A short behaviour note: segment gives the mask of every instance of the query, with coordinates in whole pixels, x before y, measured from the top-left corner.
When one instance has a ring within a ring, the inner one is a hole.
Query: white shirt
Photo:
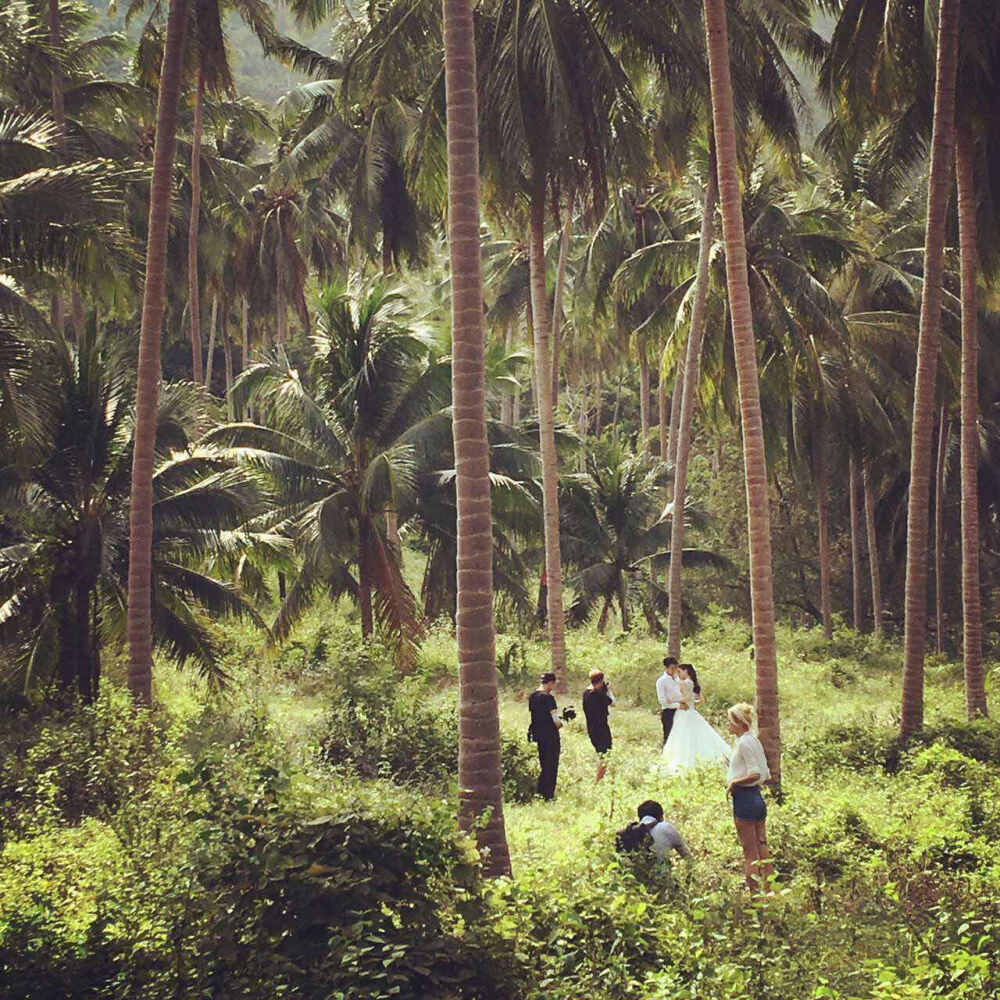
[[[661,709],[677,709],[681,700],[681,689],[676,679],[665,671],[658,678],[656,682],[656,692]]]
[[[727,783],[743,780],[753,773],[759,774],[759,780],[753,784],[759,785],[769,780],[771,776],[764,749],[757,735],[751,731],[747,731],[738,738],[730,760]]]
[[[671,849],[676,849],[683,859],[691,857],[691,853],[679,831],[667,820],[656,822],[653,817],[644,817],[641,821],[644,825],[651,826],[650,834],[654,852],[658,859],[664,859]]]

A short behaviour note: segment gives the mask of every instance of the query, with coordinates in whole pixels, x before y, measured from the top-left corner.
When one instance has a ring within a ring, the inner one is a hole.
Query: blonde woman
[[[730,732],[738,737],[730,761],[727,783],[728,792],[733,796],[733,809],[735,825],[744,855],[746,884],[751,891],[756,891],[758,876],[766,888],[773,874],[766,838],[766,807],[760,787],[771,778],[764,748],[753,731],[754,709],[747,703],[740,703],[730,707],[727,712]]]

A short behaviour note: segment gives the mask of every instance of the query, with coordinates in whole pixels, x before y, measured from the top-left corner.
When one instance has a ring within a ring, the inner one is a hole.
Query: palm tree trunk
[[[681,403],[678,409],[678,431],[672,438],[676,445],[674,464],[673,520],[671,528],[671,551],[679,556],[670,562],[668,580],[668,655],[680,658],[682,615],[682,558],[685,530],[683,514],[686,497],[686,481],[693,425],[693,414],[699,379],[701,348],[704,334],[709,272],[709,257],[713,238],[714,218],[718,192],[714,152],[710,153],[709,172],[706,183],[690,331],[686,350],[683,384],[675,387],[674,396],[681,394]],[[661,449],[663,445],[662,413],[661,409]]]
[[[545,200],[546,184],[544,171],[538,171],[533,182],[529,244],[529,263],[533,308],[534,348],[542,473],[545,557],[547,584],[547,617],[551,648],[552,670],[556,676],[556,691],[566,692],[566,661],[564,611],[562,601],[562,575],[559,530],[558,471],[554,432],[554,411],[552,395],[552,363],[546,282],[544,237]]]
[[[675,367],[670,409],[670,420],[667,444],[667,462],[671,467],[675,466],[677,452],[681,411],[683,400],[683,387],[686,380],[685,366],[686,360],[686,350],[679,355]],[[661,362],[661,379],[666,366]]]
[[[647,351],[644,342],[637,344],[639,355],[640,427],[641,431],[639,452],[643,453],[649,448],[650,418],[649,398],[650,394],[650,375]]]
[[[974,179],[974,141],[968,124],[958,127],[956,138],[956,168],[961,262],[962,340],[961,395],[961,526],[962,548],[963,650],[967,715],[970,719],[987,714],[982,644],[982,610],[979,556],[980,549],[978,475],[979,449],[978,419],[979,411],[978,363],[979,345],[977,307],[978,241]]]
[[[192,378],[197,383],[203,383],[202,345],[200,323],[199,252],[199,234],[201,191],[200,156],[203,130],[204,79],[200,64],[197,73],[191,155],[191,200],[188,233],[188,284],[190,339],[192,359]]]
[[[849,460],[849,504],[852,580],[852,626],[855,631],[860,631],[862,626],[862,592],[861,588],[862,566],[860,536],[860,512],[858,502],[858,488],[856,460],[852,451]]]
[[[232,340],[229,334],[229,327],[228,323],[229,311],[228,304],[223,310],[223,339],[225,386],[225,392],[228,420],[232,422],[235,418],[235,409],[231,394],[234,377],[234,370]]]
[[[939,434],[936,463],[934,502],[934,549],[936,652],[940,655],[943,650],[943,553],[942,549],[943,537],[943,507],[945,487],[945,464],[948,435],[948,420],[944,404],[940,406],[939,427]]]
[[[817,449],[815,470],[816,474],[819,564],[820,578],[820,605],[823,634],[827,640],[832,639],[832,605],[830,581],[829,514],[828,482],[825,438],[821,428],[819,443]]]
[[[153,511],[152,481],[157,412],[161,374],[160,347],[165,291],[167,239],[183,47],[189,0],[170,0],[158,99],[153,166],[150,195],[145,278],[137,376],[137,390],[131,489],[127,632],[130,651],[128,687],[136,703],[151,705],[152,663],[152,609],[151,578]]]
[[[627,581],[624,573],[619,571],[617,589],[619,606],[621,613],[621,623],[623,632],[630,632],[630,620],[628,606],[627,585]]]
[[[372,635],[374,626],[372,602],[372,576],[370,562],[370,556],[372,527],[366,516],[360,516],[358,526],[359,532],[358,565],[359,591],[359,606],[361,617],[362,637],[366,639]]]
[[[83,298],[78,287],[74,285],[70,293],[71,303],[71,315],[74,334],[78,342],[81,341],[84,335],[85,317],[85,308]]]
[[[913,403],[907,524],[903,688],[902,697],[901,732],[905,736],[921,728],[923,720],[923,672],[926,635],[928,520],[931,442],[933,432],[937,362],[939,348],[946,216],[951,183],[951,164],[954,135],[955,89],[958,43],[959,0],[940,0],[939,11],[934,113],[928,193],[922,295]]]
[[[52,73],[51,90],[52,115],[57,131],[57,148],[65,159],[67,147],[65,128],[65,102],[61,75],[57,67]],[[58,0],[49,0],[48,13],[49,41],[56,52],[61,44],[61,13]],[[52,297],[51,324],[54,329],[60,332],[64,331],[65,321],[62,295],[57,291]]]
[[[205,373],[205,384],[209,392],[211,392],[213,370],[214,364],[214,353],[218,319],[218,294],[213,294],[210,322],[210,331],[207,354],[207,359]]]
[[[512,390],[504,395],[501,404],[501,422],[507,425],[512,425],[514,421],[513,415],[514,401],[514,395]],[[504,332],[504,345],[505,355],[509,357],[513,351],[513,324],[508,324]]]
[[[492,561],[493,552],[489,454],[485,414],[483,287],[480,251],[480,227],[477,83],[474,29],[470,0],[444,0],[449,212],[448,232],[452,277],[453,381],[453,436],[456,465],[456,487],[458,535],[456,628],[460,669],[459,744],[459,822],[462,830],[475,830],[487,875],[510,875],[511,869],[504,822],[493,608]]]
[[[602,424],[603,384],[603,369],[598,367],[595,407],[594,428],[595,436],[600,437],[603,429]]]
[[[559,372],[562,322],[563,318],[563,302],[565,290],[565,277],[568,248],[571,236],[572,218],[572,203],[567,202],[561,233],[555,286],[553,296],[552,331],[551,339],[552,345],[552,392],[553,410],[558,405],[559,391]]]
[[[603,607],[599,618],[598,627],[599,633],[603,635],[605,633],[611,607],[611,596],[605,596]]]
[[[276,273],[275,277],[276,307],[276,342],[279,347],[284,345],[287,333],[287,309],[282,278],[281,254],[277,252],[275,265]]]
[[[250,347],[249,326],[249,310],[248,297],[242,295],[241,316],[242,350],[241,361],[241,371],[245,369],[248,365]]]
[[[775,784],[780,784],[780,734],[768,487],[753,324],[747,273],[746,249],[739,181],[725,0],[705,0],[705,15],[720,199],[722,211],[729,301],[740,398],[747,501],[751,598],[756,676],[756,694],[760,739],[765,749]]]
[[[870,570],[872,598],[873,630],[877,639],[882,637],[882,617],[883,613],[879,554],[875,520],[875,505],[871,483],[869,459],[865,459],[862,464],[862,484],[864,495],[865,518]]]
[[[667,381],[665,375],[665,370],[662,356],[661,356],[658,375],[657,400],[658,446],[658,454],[661,460],[666,462],[668,457],[669,441],[669,406],[667,392]]]

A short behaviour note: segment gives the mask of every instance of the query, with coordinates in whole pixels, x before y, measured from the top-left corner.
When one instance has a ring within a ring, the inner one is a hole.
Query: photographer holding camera
[[[586,718],[588,735],[598,757],[595,784],[600,782],[606,773],[612,741],[608,718],[610,707],[615,701],[602,671],[594,669],[590,674],[590,685],[584,692],[582,698],[583,710]]]
[[[537,789],[538,793],[546,800],[551,800],[554,796],[561,747],[559,731],[565,721],[569,721],[577,715],[572,708],[566,708],[560,717],[555,699],[551,692],[555,684],[556,678],[554,673],[548,672],[542,675],[539,689],[532,693],[527,701],[532,720],[528,732],[528,738],[537,744],[540,765],[541,769]]]

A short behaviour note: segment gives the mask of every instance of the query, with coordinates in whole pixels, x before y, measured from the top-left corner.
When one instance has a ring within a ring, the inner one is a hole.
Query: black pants
[[[672,729],[676,709],[661,709],[661,720],[663,735],[663,744],[665,745]]]
[[[556,733],[554,736],[538,741],[537,746],[541,770],[537,786],[537,791],[544,799],[549,800],[553,798],[557,779],[559,759],[561,746],[559,737]]]

